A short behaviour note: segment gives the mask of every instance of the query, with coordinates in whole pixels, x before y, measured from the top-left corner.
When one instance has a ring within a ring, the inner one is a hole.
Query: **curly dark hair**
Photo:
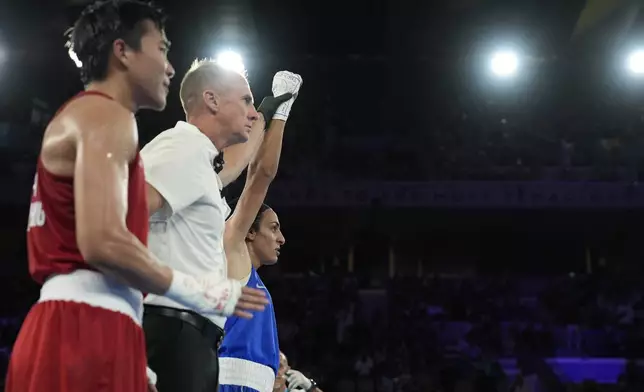
[[[114,41],[121,38],[128,46],[135,50],[140,50],[142,36],[147,32],[143,21],[150,20],[159,30],[163,31],[165,27],[166,16],[161,9],[149,2],[133,0],[103,0],[93,3],[85,8],[71,29],[67,31],[68,40],[66,47],[73,51],[81,63],[81,80],[85,85],[93,81],[100,81],[106,79],[108,68],[108,62]]]

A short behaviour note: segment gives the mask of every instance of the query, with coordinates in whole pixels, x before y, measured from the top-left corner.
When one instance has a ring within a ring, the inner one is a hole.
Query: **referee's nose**
[[[259,117],[259,115],[254,105],[250,105],[250,109],[249,109],[247,117],[249,121],[253,122],[257,120]]]

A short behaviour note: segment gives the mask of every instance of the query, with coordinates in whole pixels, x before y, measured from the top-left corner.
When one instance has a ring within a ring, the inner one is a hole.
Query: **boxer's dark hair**
[[[85,85],[93,81],[100,81],[106,79],[108,68],[108,62],[114,41],[121,38],[128,46],[135,50],[141,50],[141,38],[147,32],[143,21],[150,20],[159,30],[164,31],[166,17],[161,9],[148,2],[133,0],[101,0],[93,3],[85,8],[71,29],[67,31],[68,38],[67,47],[74,52],[81,64],[81,80]]]
[[[258,212],[251,226],[251,230],[255,231],[255,232],[259,231],[259,227],[261,220],[262,214],[266,211],[272,209],[271,207],[266,204],[262,203]],[[239,198],[237,198],[232,200],[232,201],[228,203],[231,209],[231,213],[229,216],[229,218],[233,211],[234,212],[239,200]]]

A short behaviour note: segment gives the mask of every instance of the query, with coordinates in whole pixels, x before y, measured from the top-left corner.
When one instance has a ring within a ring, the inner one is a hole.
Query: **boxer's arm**
[[[253,124],[249,139],[246,143],[237,144],[229,147],[223,150],[225,163],[223,168],[219,174],[218,174],[224,187],[235,181],[246,168],[251,160],[256,154],[263,140],[265,123],[262,115],[260,114],[258,119]]]
[[[241,280],[248,276],[251,266],[245,239],[266,196],[269,186],[277,174],[281,152],[285,125],[285,121],[279,120],[272,120],[255,157],[249,165],[245,187],[238,201],[234,212],[227,221],[224,238],[226,254],[228,263],[228,274],[229,278]]]
[[[249,140],[245,143],[232,146],[224,150],[224,166],[219,175],[224,187],[236,180],[241,174],[255,155],[264,135],[263,130],[270,126],[271,120],[275,118],[276,113],[280,107],[293,97],[293,92],[285,92],[280,90],[293,89],[295,86],[288,86],[288,83],[284,83],[279,87],[282,89],[277,89],[281,94],[271,97],[266,97],[262,102],[257,109],[259,117],[257,121],[254,122]],[[279,120],[287,121],[288,113],[279,113]],[[277,73],[276,77],[280,78]],[[269,119],[267,124],[266,119]]]
[[[143,292],[163,294],[170,288],[173,275],[172,270],[159,264],[145,246],[128,229],[126,225],[129,163],[136,154],[137,145],[135,124],[132,115],[114,102],[97,102],[93,108],[87,97],[89,107],[84,108],[86,113],[79,116],[78,124],[80,131],[77,143],[74,179],[74,188],[77,244],[85,261],[103,273],[114,277]]]

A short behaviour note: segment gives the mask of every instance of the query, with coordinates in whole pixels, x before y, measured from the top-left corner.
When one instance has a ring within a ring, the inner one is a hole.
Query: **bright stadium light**
[[[218,54],[216,61],[225,68],[244,74],[246,71],[241,55],[239,53],[232,51],[225,51]]]
[[[492,56],[490,64],[492,72],[496,75],[502,77],[507,77],[511,76],[515,74],[517,70],[519,61],[516,53],[509,51],[499,51]]]
[[[69,48],[68,52],[69,56],[75,64],[77,68],[81,68],[82,67],[82,63],[78,58],[76,54],[72,49],[73,48]]]
[[[644,50],[637,50],[632,52],[629,56],[627,61],[627,65],[630,71],[634,74],[640,75],[644,74]]]

